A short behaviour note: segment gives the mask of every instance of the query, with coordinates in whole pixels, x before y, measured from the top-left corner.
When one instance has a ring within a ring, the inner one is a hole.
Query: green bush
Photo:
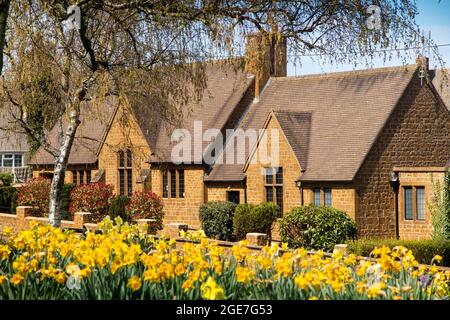
[[[349,252],[353,253],[357,255],[369,257],[372,250],[376,247],[386,246],[392,249],[396,246],[403,246],[411,250],[418,263],[429,264],[435,255],[439,255],[443,257],[441,264],[450,268],[450,240],[441,241],[431,240],[406,240],[384,239],[360,239],[347,242]]]
[[[264,233],[270,236],[271,234],[273,223],[276,220],[278,209],[277,205],[271,202],[265,202],[256,206],[251,204],[241,204],[236,207],[233,223],[234,231],[237,239],[244,239],[247,233],[254,232]]]
[[[126,213],[126,206],[130,200],[128,196],[122,195],[118,195],[113,198],[110,205],[109,210],[109,216],[113,219],[117,217],[121,217],[124,221],[128,221],[129,217]]]
[[[289,246],[293,248],[302,247],[331,251],[335,244],[343,243],[349,239],[355,239],[357,235],[356,225],[350,217],[344,212],[330,207],[322,206],[313,206],[309,205],[295,208],[279,220],[280,234],[283,242],[287,242]]]
[[[207,237],[220,240],[231,240],[233,231],[233,217],[236,206],[237,205],[231,202],[225,202],[216,201],[212,202],[208,202],[202,205],[199,210],[199,215],[202,225],[204,231]]]
[[[2,182],[3,186],[11,186],[12,182],[13,184],[14,177],[12,173],[8,173],[4,172],[6,173],[0,173],[0,181]]]
[[[75,184],[66,184],[63,186],[62,195],[62,206],[61,219],[64,220],[72,220],[72,216],[69,210],[70,207],[71,197],[70,197],[72,189],[75,187]]]
[[[15,187],[9,186],[3,186],[5,187],[0,187],[0,212],[5,213],[15,213],[17,205],[17,190]]]

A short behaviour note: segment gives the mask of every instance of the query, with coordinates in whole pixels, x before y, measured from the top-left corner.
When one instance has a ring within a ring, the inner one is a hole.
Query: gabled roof
[[[80,114],[81,123],[77,130],[75,139],[69,157],[68,164],[72,165],[85,164],[93,164],[97,162],[97,158],[98,150],[102,143],[109,125],[117,107],[117,99],[114,97],[108,97],[101,105],[95,106],[90,102],[82,104]],[[30,164],[37,165],[53,165],[55,161],[52,155],[48,153],[45,149],[41,147],[36,152],[30,161]],[[50,131],[48,139],[52,146],[59,147],[58,138],[58,126],[56,126]],[[67,125],[67,117],[65,116],[63,120],[63,128],[66,129]]]
[[[432,82],[437,91],[440,95],[443,101],[447,107],[450,112],[450,69],[433,69],[435,70],[430,70],[429,75],[430,73],[430,79]]]
[[[405,66],[295,77],[272,78],[265,89],[259,101],[251,106],[240,125],[243,130],[263,128],[264,122],[270,111],[274,111],[286,136],[292,145],[299,162],[306,166],[306,170],[299,178],[303,181],[351,181],[365,158],[371,147],[412,78],[416,70],[416,65]],[[230,165],[222,164],[214,167],[206,181],[237,181],[244,178],[243,165]],[[307,152],[303,146],[294,146],[308,141]]]
[[[202,136],[205,131],[212,128],[222,130],[226,124],[235,109],[251,85],[253,80],[252,76],[238,69],[231,64],[208,63],[205,69],[206,82],[207,84],[200,101],[192,101],[182,108],[181,123],[171,124],[167,121],[163,119],[157,119],[159,122],[151,121],[145,111],[138,108],[134,108],[135,115],[139,125],[147,140],[152,151],[153,155],[151,162],[171,162],[171,151],[173,146],[170,134],[175,128],[187,129],[194,139],[194,122],[197,121],[201,122],[202,128]],[[198,147],[204,150],[210,142],[193,141],[191,159],[194,161],[193,151]]]
[[[14,122],[13,111],[8,107],[0,104],[0,152],[29,152],[29,147],[26,134],[16,126]]]

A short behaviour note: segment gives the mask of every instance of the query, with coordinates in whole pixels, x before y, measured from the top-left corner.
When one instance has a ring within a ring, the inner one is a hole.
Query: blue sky
[[[427,36],[429,31],[431,31],[431,36],[436,44],[450,44],[450,0],[443,0],[439,2],[438,0],[417,0],[417,5],[419,13],[416,19],[417,23]],[[289,63],[288,68],[288,75],[299,75],[316,73],[341,71],[358,69],[362,69],[367,67],[362,61],[356,68],[352,65],[347,64],[331,65],[309,57],[303,57],[301,66]],[[374,67],[380,67],[398,65],[403,64],[401,60],[394,59],[385,63],[382,59],[378,59],[373,62]],[[450,67],[450,46],[440,47],[439,50],[444,59],[447,68]],[[430,67],[436,66],[437,62],[430,59]],[[414,58],[408,63],[414,63]]]

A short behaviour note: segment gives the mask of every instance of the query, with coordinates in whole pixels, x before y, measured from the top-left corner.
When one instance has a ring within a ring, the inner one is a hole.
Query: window
[[[404,190],[404,206],[405,216],[405,220],[413,220],[413,210],[412,203],[413,205],[412,194],[412,187],[405,187]]]
[[[324,188],[324,193],[325,199],[324,197],[325,205],[326,206],[327,206],[331,207],[332,205],[332,192],[331,188]]]
[[[184,170],[176,169],[171,169],[163,172],[163,198],[184,198],[185,194],[185,185]]]
[[[179,196],[180,198],[184,198],[185,187],[184,182],[184,170],[178,170],[179,188]]]
[[[265,190],[266,202],[273,202],[277,204],[279,209],[279,216],[281,216],[283,211],[283,172],[282,168],[265,168],[264,171]]]
[[[3,165],[1,166],[6,167],[13,167],[13,155],[11,154],[7,154],[3,155]]]
[[[313,191],[314,195],[313,204],[317,206],[321,205],[321,189],[319,188],[315,188]]]
[[[79,171],[79,184],[84,184],[84,171]]]
[[[72,173],[72,183],[76,185],[85,184],[89,184],[91,181],[91,171],[89,170],[73,170]]]
[[[133,190],[132,191],[133,185],[132,160],[132,151],[128,149],[126,150],[122,150],[118,152],[119,161],[119,187],[121,195],[131,195]]]
[[[238,191],[227,191],[227,201],[237,204],[241,203],[240,202],[240,192]]]
[[[404,186],[403,189],[403,200],[404,220],[411,220],[422,221],[426,220],[426,209],[425,188],[422,186]]]
[[[14,157],[14,167],[21,167],[22,165],[22,155],[20,154],[15,154]]]
[[[176,198],[177,194],[176,181],[176,171],[174,170],[170,170],[170,192],[171,198]]]
[[[425,220],[425,191],[424,187],[417,187],[416,190],[416,211],[417,209],[416,215],[416,219],[419,220]]]
[[[17,167],[22,167],[23,165],[23,158],[22,154],[15,154],[9,153],[11,154],[0,154],[0,166],[4,167],[8,167],[12,168]]]
[[[168,173],[169,172],[165,171],[163,173],[163,196],[164,198],[168,198]]]

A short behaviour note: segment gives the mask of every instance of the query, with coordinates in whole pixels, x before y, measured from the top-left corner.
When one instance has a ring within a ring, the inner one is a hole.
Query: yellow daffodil
[[[211,300],[221,300],[225,298],[224,292],[223,288],[219,286],[216,282],[213,277],[210,276],[201,286],[201,290],[202,296],[204,299]]]
[[[140,277],[134,276],[133,276],[128,279],[127,286],[129,288],[133,291],[137,291],[141,288],[142,284]]]
[[[16,273],[17,274],[15,274],[11,277],[10,282],[15,286],[19,285],[23,281],[24,277],[21,275]]]

